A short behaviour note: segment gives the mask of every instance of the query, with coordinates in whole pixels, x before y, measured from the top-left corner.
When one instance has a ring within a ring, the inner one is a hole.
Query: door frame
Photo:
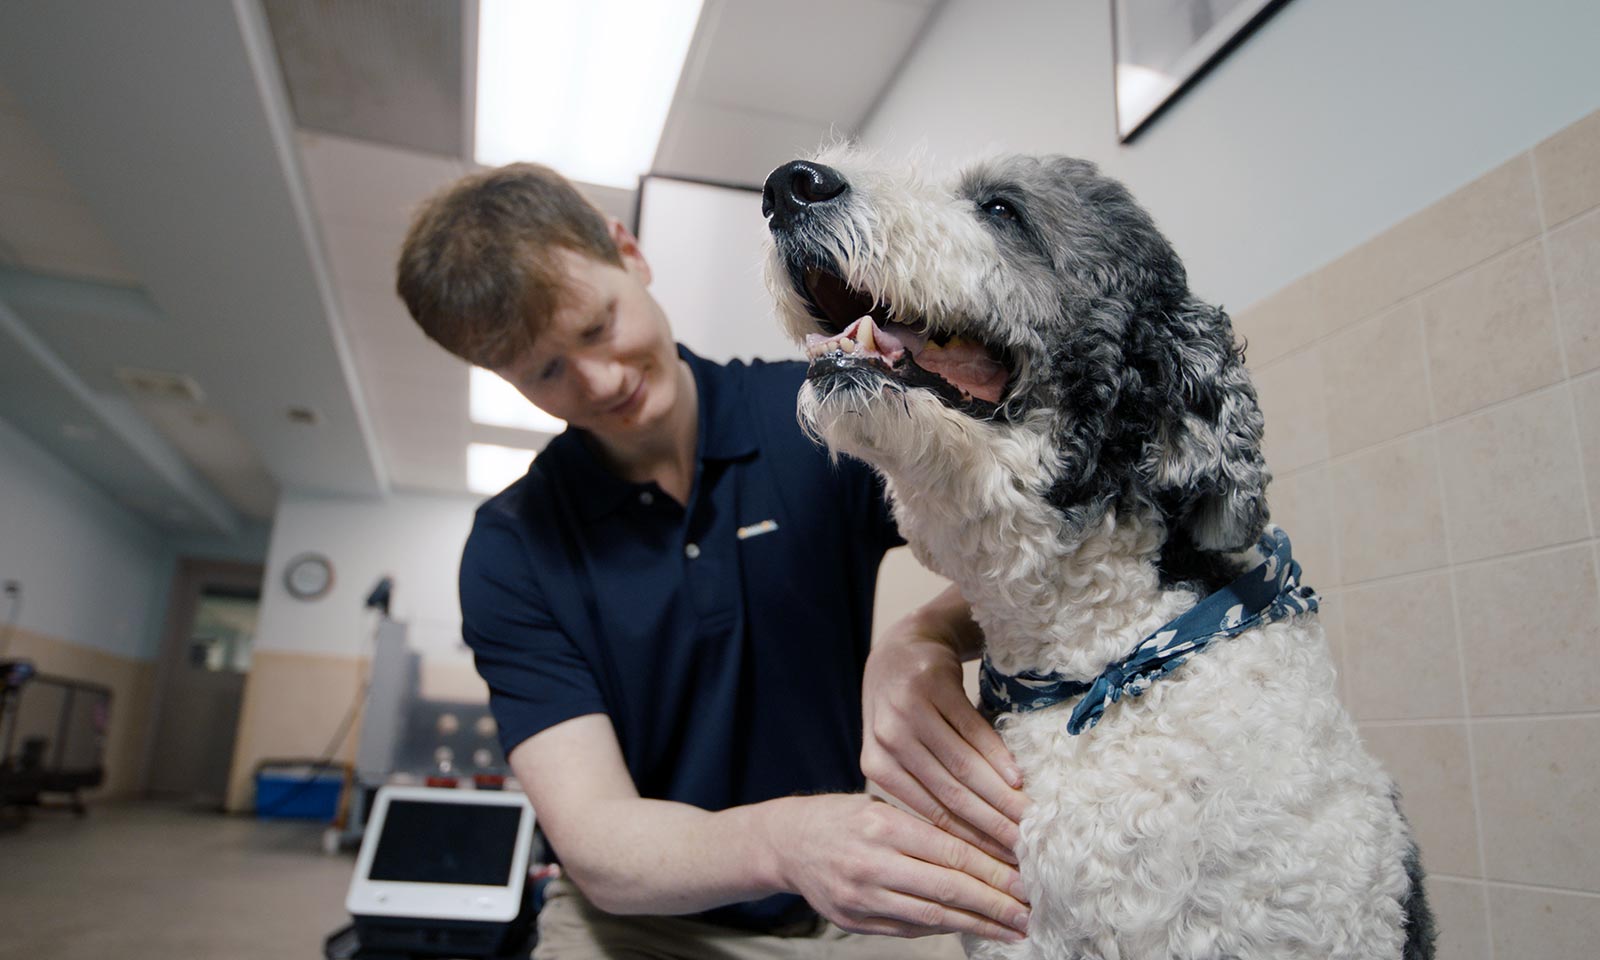
[[[187,654],[190,635],[203,591],[211,586],[240,590],[255,590],[259,596],[265,592],[264,564],[190,557],[179,557],[170,585],[155,679],[146,716],[146,734],[137,784],[139,796],[149,796],[155,753],[159,740],[162,709],[173,676]]]

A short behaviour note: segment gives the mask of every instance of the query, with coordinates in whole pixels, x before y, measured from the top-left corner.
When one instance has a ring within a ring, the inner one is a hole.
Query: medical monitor
[[[516,918],[521,908],[534,824],[533,810],[522,792],[395,786],[385,786],[378,791],[364,837],[346,904],[352,916],[503,922]]]

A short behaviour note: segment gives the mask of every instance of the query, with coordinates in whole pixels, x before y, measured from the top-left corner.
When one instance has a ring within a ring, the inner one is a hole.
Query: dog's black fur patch
[[[1401,960],[1433,960],[1435,954],[1437,931],[1433,914],[1426,898],[1424,887],[1424,874],[1418,849],[1414,843],[1408,849],[1404,862],[1407,875],[1410,882],[1410,889],[1402,904],[1406,937]]]

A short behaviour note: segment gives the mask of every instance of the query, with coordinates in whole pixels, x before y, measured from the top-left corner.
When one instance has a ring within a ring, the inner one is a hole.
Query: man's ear
[[[651,269],[645,259],[636,237],[618,218],[608,217],[608,230],[615,246],[623,261],[624,268],[638,278],[641,284],[648,285],[652,279]]]

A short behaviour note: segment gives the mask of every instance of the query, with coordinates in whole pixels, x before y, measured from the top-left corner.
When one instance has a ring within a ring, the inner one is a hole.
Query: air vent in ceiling
[[[137,368],[121,367],[115,370],[115,377],[133,394],[139,398],[168,401],[185,401],[200,405],[205,397],[198,384],[190,377],[182,374]]]

